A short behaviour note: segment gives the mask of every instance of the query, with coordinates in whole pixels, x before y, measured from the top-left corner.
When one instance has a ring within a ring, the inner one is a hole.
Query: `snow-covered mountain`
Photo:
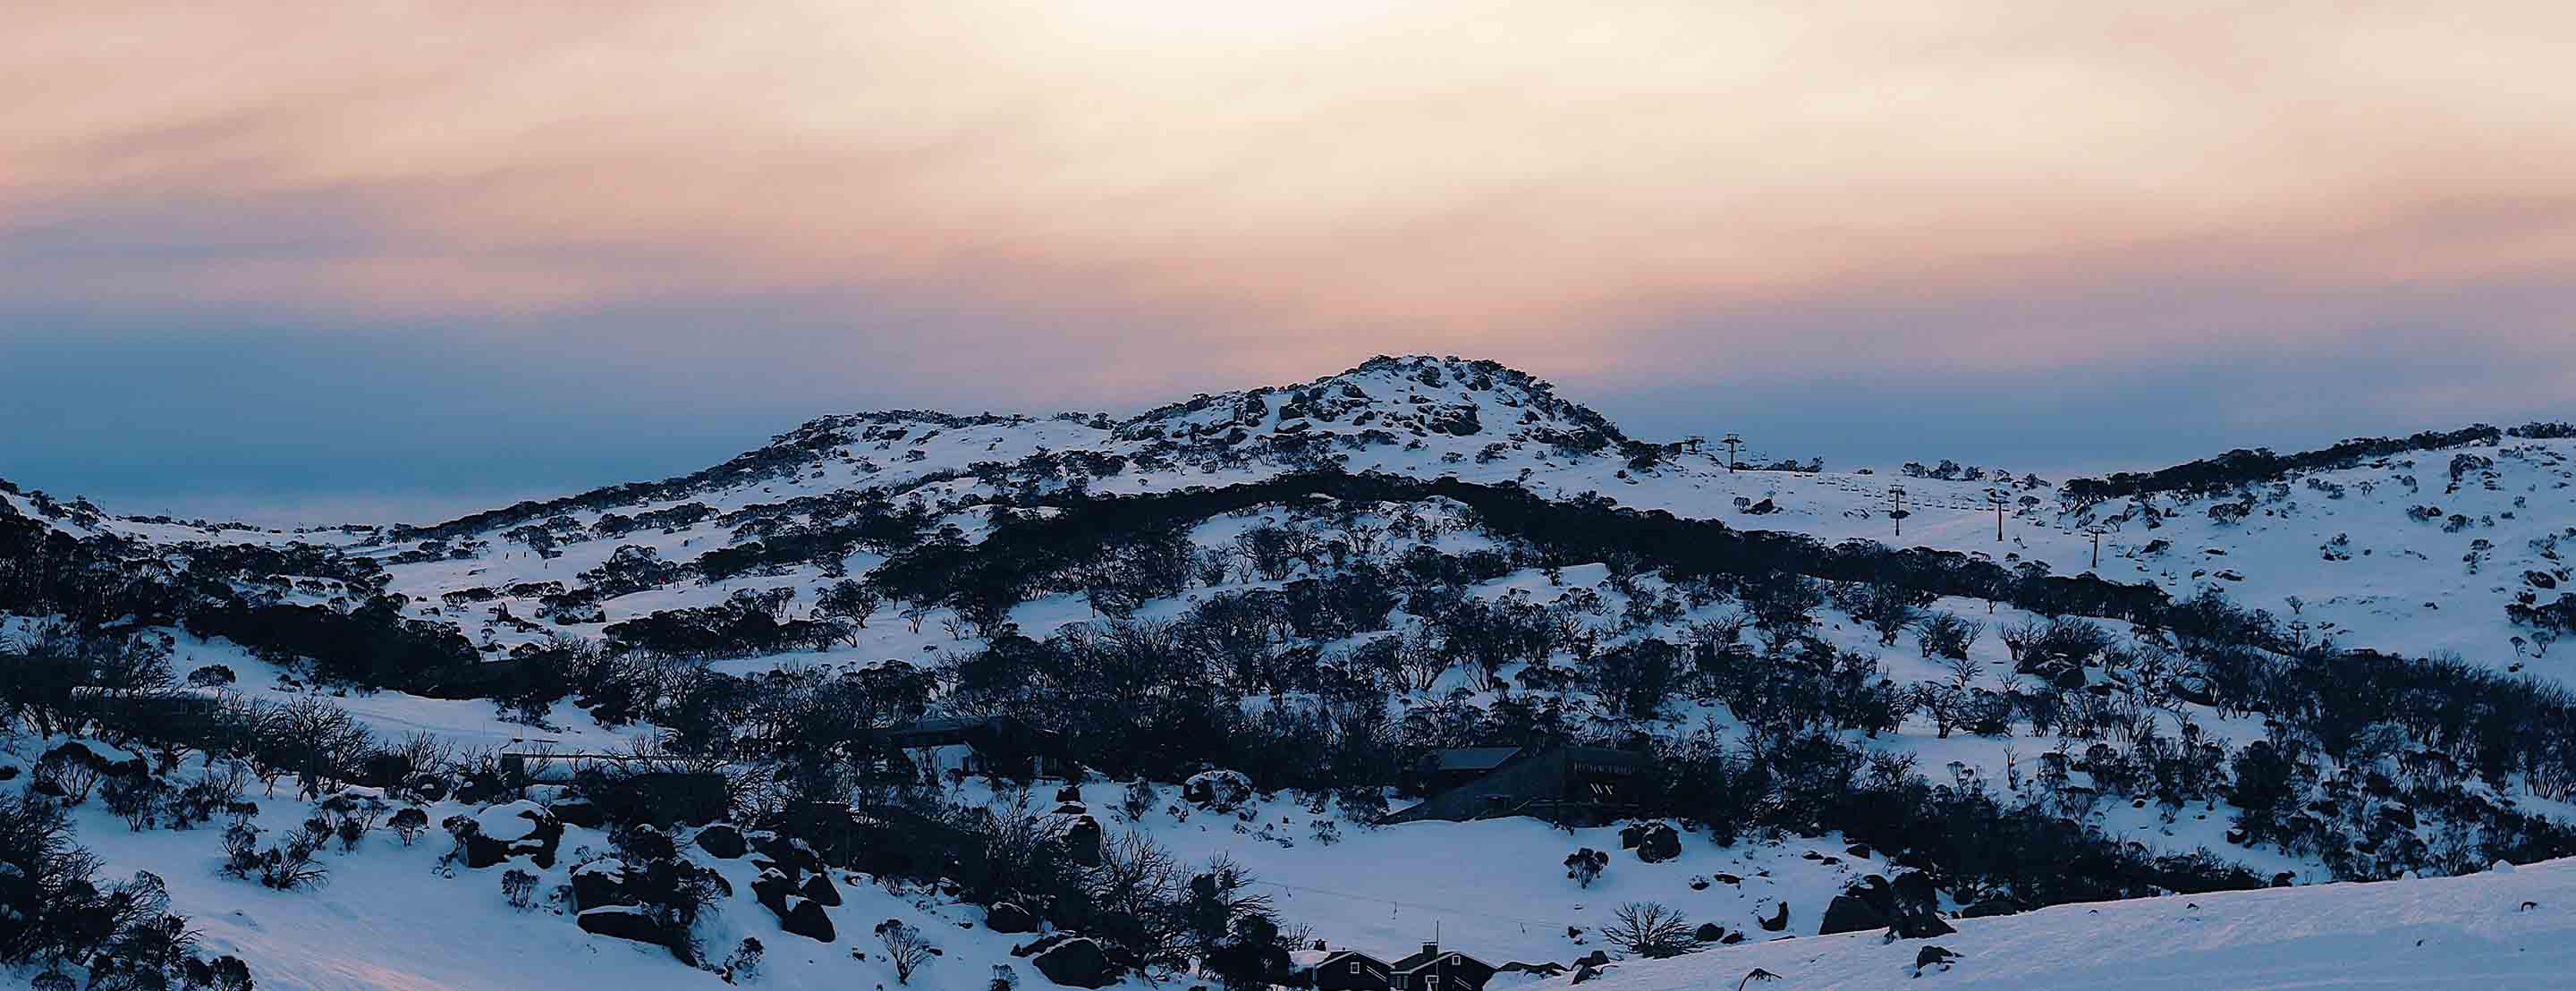
[[[669,744],[762,775],[815,758],[778,730],[835,688],[902,698],[803,729],[860,741],[894,712],[1024,716],[1090,748],[1059,801],[1101,818],[1140,788],[1165,792],[1110,821],[1190,863],[1229,861],[1260,878],[1278,920],[1328,944],[1400,954],[1428,923],[1493,962],[1566,963],[1603,947],[1623,905],[1655,901],[1736,936],[1679,961],[1627,960],[1602,979],[1639,987],[1722,986],[1758,965],[1804,987],[1877,987],[1908,979],[1920,942],[1819,936],[1833,907],[1884,876],[1933,877],[1926,911],[1981,916],[2081,898],[2449,870],[2576,852],[2575,646],[2550,648],[2575,617],[2560,541],[2576,539],[2570,430],[2481,428],[2284,458],[2232,455],[2154,475],[2087,481],[1953,465],[1836,466],[1694,438],[1640,441],[1533,377],[1485,361],[1383,357],[1307,384],[1198,397],[1127,418],[874,412],[817,419],[711,469],[415,526],[274,529],[133,517],[0,485],[0,663],[136,637],[179,678],[250,712],[344,712],[356,760],[408,737],[479,752],[538,746],[595,753]],[[274,892],[219,873],[211,836],[134,828],[90,804],[75,819],[111,876],[151,870],[218,949],[266,963],[260,987],[479,987],[720,982],[718,974],[572,926],[564,901],[506,911],[476,872],[378,835],[328,859],[347,888]],[[1567,849],[1634,846],[1610,826],[1559,833],[1532,819],[1375,826],[1376,808],[1420,799],[1427,780],[1397,763],[1449,747],[1573,740],[1651,753],[1677,795],[1719,774],[1739,783],[1658,806],[1688,842],[1678,859],[1621,854],[1597,886],[1568,879]],[[837,943],[780,932],[747,867],[681,836],[658,861],[726,875],[733,890],[694,935],[715,952],[750,934],[771,945],[767,980],[795,988],[899,980],[858,936],[885,917],[942,934],[949,957],[914,985],[981,989],[1018,943],[973,929],[993,906],[944,878],[838,874]],[[2082,934],[2109,916],[2066,906],[1957,922],[1955,975],[2041,986],[2069,977],[2156,987],[2151,971],[2116,972]],[[2333,940],[2267,922],[2281,906],[2450,897],[2399,893],[2422,881],[2186,901],[2243,906],[2243,923],[2170,958],[2178,979],[2204,980],[2261,954],[2271,931],[2301,954]],[[513,863],[546,892],[597,882],[636,839],[570,825],[559,863]],[[377,784],[345,793],[472,820],[522,800],[579,805],[578,789],[472,796]],[[1183,775],[1233,763],[1262,793],[1217,809],[1169,793]],[[30,775],[68,737],[55,716],[8,736],[0,764]],[[921,801],[966,811],[1013,801],[1004,784],[968,777]],[[2172,928],[2153,900],[2118,906],[2128,949]],[[319,807],[280,800],[245,821],[284,836]],[[338,941],[420,927],[354,971]],[[1178,661],[1130,683],[1103,682],[1141,653]],[[92,745],[145,749],[134,729],[99,723]],[[503,947],[488,959],[429,953],[422,941]],[[1995,818],[1950,837],[1929,810]],[[2342,974],[2328,962],[2262,979]],[[1563,982],[1543,968],[1494,985]],[[180,789],[187,763],[153,772]]]

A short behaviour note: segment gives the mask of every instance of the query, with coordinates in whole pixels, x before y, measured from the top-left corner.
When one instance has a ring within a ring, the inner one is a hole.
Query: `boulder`
[[[1239,772],[1228,770],[1211,770],[1194,775],[1184,781],[1182,789],[1183,800],[1210,811],[1230,811],[1252,798],[1254,793],[1249,778]]]
[[[740,829],[728,823],[716,823],[703,828],[695,837],[695,843],[712,856],[723,859],[734,859],[742,857],[748,848]]]
[[[1894,877],[1891,887],[1900,910],[1922,910],[1937,906],[1938,894],[1929,874],[1919,872],[1903,872]]]
[[[825,872],[817,872],[807,876],[798,892],[804,897],[819,904],[830,907],[836,907],[842,904],[842,897]]]
[[[1957,933],[1956,929],[1936,913],[1907,913],[1896,918],[1889,929],[1899,939],[1922,939]]]
[[[644,909],[628,906],[609,906],[582,911],[577,918],[577,924],[585,932],[664,947],[683,963],[692,966],[697,965],[683,933],[674,932],[657,921]]]
[[[1056,800],[1061,803],[1079,803],[1083,801],[1080,786],[1068,784],[1059,788],[1056,794]]]
[[[1992,917],[2017,913],[2021,910],[2017,904],[2005,899],[1996,898],[1980,901],[1969,905],[1960,913],[1962,917],[1971,919]]]
[[[631,904],[636,900],[625,892],[627,869],[622,861],[610,859],[592,862],[574,870],[571,876],[571,887],[577,912],[605,906]]]
[[[552,867],[564,828],[563,823],[544,807],[532,801],[521,800],[488,808],[472,817],[477,829],[467,842],[467,867],[475,869],[489,867],[516,856],[529,856],[538,867]]]
[[[1026,909],[1014,903],[1004,902],[993,905],[987,912],[985,922],[986,928],[996,933],[1015,934],[1037,931],[1038,926],[1037,918]]]
[[[1591,953],[1576,960],[1576,965],[1601,966],[1607,966],[1612,960],[1606,950],[1596,949]]]
[[[1678,832],[1668,823],[1655,822],[1632,825],[1621,829],[1622,849],[1634,849],[1641,862],[1658,863],[1678,858],[1683,852]]]
[[[1897,889],[1884,875],[1868,874],[1846,888],[1845,894],[1859,899],[1878,915],[1891,917],[1899,913],[1900,896]]]
[[[1097,866],[1100,862],[1105,842],[1105,830],[1095,817],[1085,814],[1074,817],[1066,825],[1062,837],[1071,860],[1082,866]]]
[[[1099,988],[1114,982],[1118,976],[1116,970],[1096,942],[1086,937],[1074,937],[1056,941],[1034,955],[1031,963],[1053,983],[1064,986],[1086,988]]]
[[[786,900],[785,910],[779,913],[780,928],[784,931],[827,943],[833,942],[836,938],[835,928],[821,906],[813,900],[797,896],[789,896]]]
[[[1937,967],[1946,971],[1952,962],[1958,959],[1960,955],[1943,947],[1935,945],[1926,945],[1919,950],[1914,966],[1918,971],[1927,968]]]
[[[1787,927],[1790,915],[1788,904],[1784,901],[1779,904],[1776,916],[1771,919],[1756,919],[1760,926],[1766,931],[1777,932],[1784,931]]]
[[[1713,923],[1701,923],[1694,932],[1694,941],[1702,943],[1713,943],[1720,942],[1726,934],[1724,928]]]
[[[550,803],[547,808],[558,820],[567,825],[595,829],[606,825],[606,813],[595,803],[586,797],[570,796]]]
[[[752,883],[751,888],[756,901],[776,915],[784,916],[788,910],[787,899],[791,897],[799,897],[795,886],[781,871],[774,869],[763,869]]]
[[[1820,934],[1825,935],[1872,930],[1887,927],[1890,923],[1886,915],[1878,911],[1862,898],[1850,893],[1834,896],[1829,904],[1821,925]]]
[[[783,836],[775,832],[763,830],[749,833],[746,837],[748,845],[768,859],[785,868],[794,876],[821,871],[824,867],[821,857],[811,846],[800,839]]]

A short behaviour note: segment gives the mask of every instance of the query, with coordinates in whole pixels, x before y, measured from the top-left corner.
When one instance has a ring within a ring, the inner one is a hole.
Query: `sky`
[[[871,408],[1131,412],[1194,393],[1307,380],[1388,352],[1487,357],[1537,374],[1648,439],[1730,429],[1835,466],[1937,459],[2092,470],[2477,422],[2576,417],[2576,6],[2546,2],[2123,4],[1965,0],[1856,4],[1112,0],[658,3],[34,3],[11,6],[0,65],[0,478],[128,511],[282,519],[430,519],[517,498],[695,470],[816,416]]]

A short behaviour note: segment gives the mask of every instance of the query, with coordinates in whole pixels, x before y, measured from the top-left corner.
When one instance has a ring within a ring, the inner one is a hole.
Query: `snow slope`
[[[1929,940],[1886,942],[1875,932],[1741,945],[1668,960],[1624,962],[1585,987],[1602,991],[1688,991],[1733,987],[1758,967],[1781,979],[1751,986],[1794,990],[1962,987],[1999,991],[2081,988],[2182,989],[2472,988],[2531,989],[2576,986],[2576,860],[2560,860],[2460,877],[2302,887],[2052,907],[2020,915],[1957,921],[1958,933]],[[1916,978],[1913,965],[1926,946],[1939,946],[1961,955],[1947,970],[1934,966]]]

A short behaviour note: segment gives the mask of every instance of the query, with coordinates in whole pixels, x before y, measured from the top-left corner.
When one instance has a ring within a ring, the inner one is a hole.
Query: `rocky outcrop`
[[[1647,863],[1658,863],[1678,858],[1683,853],[1678,831],[1668,823],[1654,822],[1637,824],[1623,828],[1620,834],[1623,849],[1633,850],[1641,861]]]
[[[723,859],[734,859],[742,857],[747,849],[746,841],[738,828],[728,823],[716,823],[701,829],[693,841],[710,855]]]
[[[1028,910],[1014,903],[1003,902],[991,906],[986,915],[985,924],[988,929],[996,933],[1011,934],[1034,932],[1038,927],[1038,920]]]
[[[1096,942],[1086,937],[1077,936],[1053,940],[1050,945],[1032,951],[1031,962],[1049,980],[1063,987],[1100,988],[1116,981],[1121,974]]]
[[[683,963],[693,967],[696,963],[685,934],[659,922],[645,909],[629,906],[609,906],[582,911],[577,918],[577,924],[584,932],[663,947]]]

